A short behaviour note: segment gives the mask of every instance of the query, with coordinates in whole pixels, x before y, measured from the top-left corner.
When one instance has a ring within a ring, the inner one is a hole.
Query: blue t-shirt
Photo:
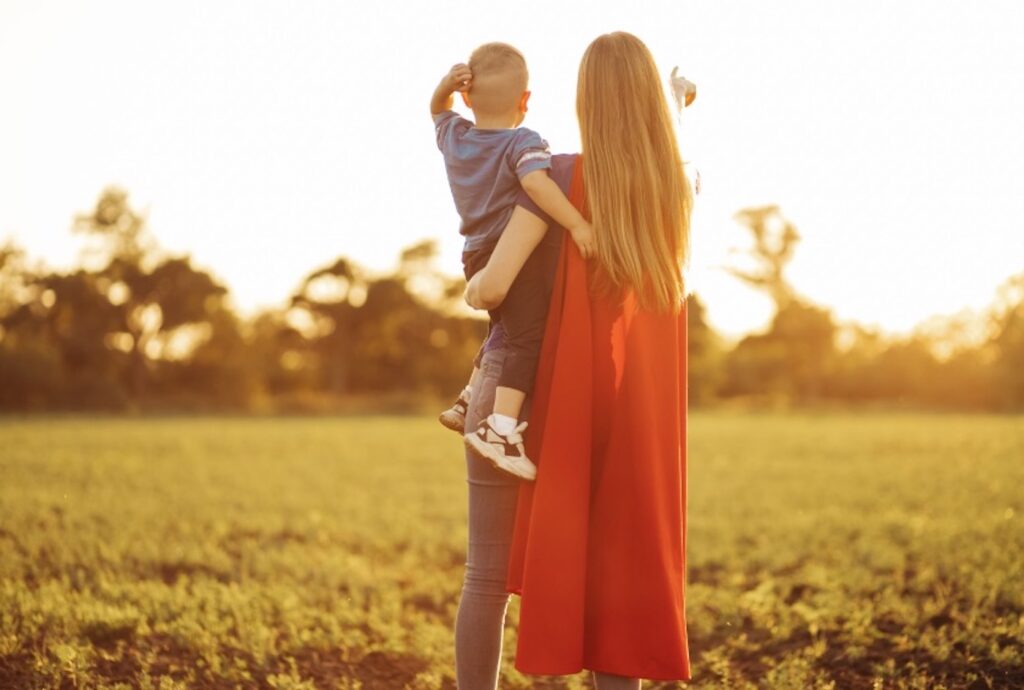
[[[549,174],[551,179],[557,184],[564,195],[568,198],[573,175],[580,154],[557,154],[551,158]],[[516,197],[516,205],[521,206],[539,217],[547,223],[550,229],[561,227],[523,191]],[[559,238],[553,233],[549,231],[541,242],[550,242]]]
[[[550,168],[551,153],[548,144],[534,131],[526,128],[504,129],[480,129],[453,111],[446,111],[434,116],[438,147],[443,155],[450,187],[461,222],[460,233],[465,236],[464,252],[491,247],[496,243],[511,214],[520,190],[520,178],[531,172]]]

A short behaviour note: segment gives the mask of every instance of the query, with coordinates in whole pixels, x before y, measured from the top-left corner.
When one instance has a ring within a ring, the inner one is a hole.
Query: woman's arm
[[[516,206],[486,266],[482,269],[470,280],[465,293],[466,302],[475,309],[492,309],[498,307],[504,299],[510,287],[527,259],[540,242],[549,226],[543,219],[521,206]]]

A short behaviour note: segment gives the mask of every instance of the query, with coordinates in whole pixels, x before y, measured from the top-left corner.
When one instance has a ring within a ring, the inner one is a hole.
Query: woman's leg
[[[596,690],[640,690],[641,686],[641,680],[632,678],[594,672],[593,677]]]
[[[494,468],[486,461],[467,451],[466,457],[469,504],[469,522],[466,570],[455,627],[455,652],[457,683],[460,690],[491,690],[496,687],[500,665],[504,622],[509,596],[505,589],[512,532],[518,495],[519,480]],[[493,407],[495,390],[505,356],[504,350],[486,352],[482,360],[481,372],[473,386],[466,422],[466,429],[474,429],[482,418],[488,415]]]

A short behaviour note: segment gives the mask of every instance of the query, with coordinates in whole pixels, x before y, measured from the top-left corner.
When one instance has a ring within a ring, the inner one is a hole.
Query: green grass
[[[0,420],[0,687],[454,688],[452,630],[464,564],[466,490],[460,440],[429,419],[373,418],[53,418]],[[689,438],[688,619],[695,688],[976,688],[1024,686],[1024,419],[1018,417],[897,414],[693,414]],[[501,687],[588,688],[586,676],[536,679],[512,670],[518,600],[512,598]]]

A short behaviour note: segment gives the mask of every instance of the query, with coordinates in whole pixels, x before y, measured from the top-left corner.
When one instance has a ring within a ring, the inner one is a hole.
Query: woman
[[[504,616],[510,591],[522,595],[516,668],[530,674],[567,674],[590,668],[598,690],[638,689],[641,679],[690,679],[684,605],[686,509],[686,321],[682,267],[688,257],[690,195],[659,74],[646,46],[630,33],[599,36],[588,48],[580,64],[577,101],[583,154],[555,157],[550,175],[593,222],[597,257],[588,264],[543,213],[523,194],[488,266],[469,283],[466,299],[476,308],[495,307],[510,290],[541,290],[551,305],[530,416],[526,450],[539,464],[535,483],[522,483],[467,454],[470,520],[467,570],[456,626],[456,660],[460,689],[496,688]],[[489,410],[503,358],[500,329],[495,329],[485,348],[482,371],[472,396],[467,429]]]

